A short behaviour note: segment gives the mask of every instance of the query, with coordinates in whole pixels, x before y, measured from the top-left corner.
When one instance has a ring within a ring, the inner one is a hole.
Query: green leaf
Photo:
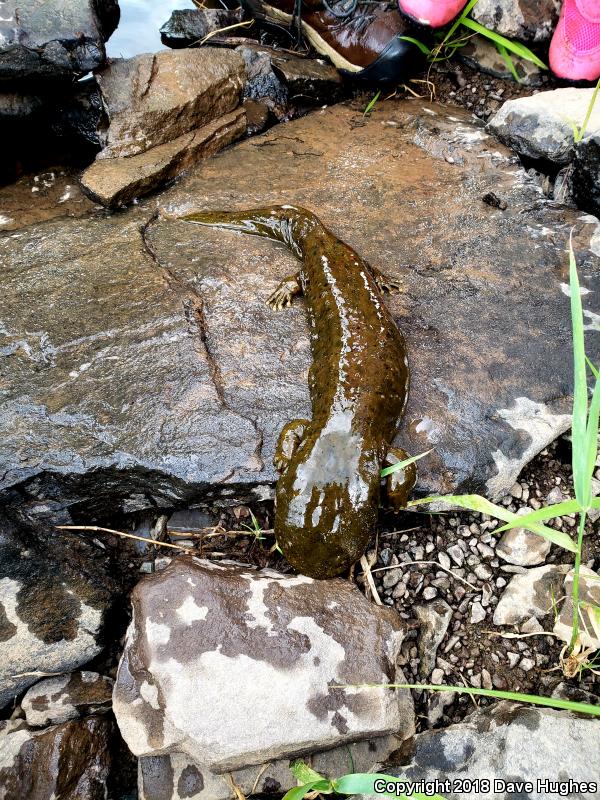
[[[302,800],[310,791],[318,791],[327,794],[332,792],[331,782],[327,780],[323,779],[318,781],[316,780],[291,789],[284,795],[283,800]]]
[[[295,759],[290,765],[290,770],[299,783],[304,784],[313,781],[327,780],[323,776],[314,770],[301,759]]]
[[[587,449],[586,434],[588,407],[587,373],[586,368],[584,338],[583,315],[579,281],[573,247],[570,241],[569,248],[570,295],[574,361],[574,392],[572,422],[572,461],[575,495],[582,508],[588,508],[591,489],[587,475]]]
[[[521,83],[521,80],[518,74],[514,63],[512,59],[509,55],[504,45],[496,42],[495,45],[500,55],[510,71],[514,79],[517,83]]]
[[[591,502],[590,507],[596,509],[600,508],[600,497],[594,497]]]
[[[588,366],[588,367],[596,379],[596,380],[600,380],[600,373],[591,360],[586,355],[586,362]]]
[[[375,773],[357,773],[347,775],[332,781],[334,790],[339,794],[351,795],[358,794],[376,794],[382,797],[390,796],[398,799],[396,800],[425,800],[426,796],[429,800],[445,800],[439,795],[426,795],[416,792],[409,795],[396,793],[376,792],[374,786],[376,780],[383,780],[388,783],[401,784],[411,784],[406,779],[401,777]]]
[[[577,713],[588,714],[594,716],[600,716],[600,706],[580,702],[507,691],[479,689],[470,687],[417,684],[385,684],[390,688],[403,688],[433,691],[449,691],[464,694],[504,699],[548,707],[567,710]]]
[[[469,18],[465,18],[460,21],[462,25],[486,37],[496,43],[501,45],[507,50],[524,59],[532,62],[542,69],[548,69],[547,65],[534,53],[530,49],[518,42],[506,38]]]
[[[397,471],[401,470],[432,452],[431,448],[430,450],[420,454],[391,465],[382,469],[380,474],[382,478],[387,476]]]
[[[363,116],[367,116],[373,109],[381,94],[381,90],[378,90],[372,99],[370,100],[363,113]]]
[[[491,502],[482,496],[474,494],[475,495],[441,496],[430,497],[419,500],[409,501],[407,507],[424,503],[441,502],[448,503],[480,513],[484,513],[507,522],[517,521],[521,528],[524,517],[519,517],[506,509]],[[533,523],[529,529],[533,532],[545,538],[551,542],[571,552],[577,552],[577,547],[567,534],[554,530],[543,525]]]
[[[424,43],[413,37],[405,35],[399,36],[397,37],[401,40],[407,41],[417,46],[424,55],[429,56],[431,52],[431,49],[427,47]]]
[[[594,388],[589,408],[588,422],[586,428],[586,451],[587,455],[586,464],[586,488],[588,503],[588,507],[592,500],[591,491],[591,481],[594,473],[596,460],[598,451],[598,435],[600,411],[600,379],[596,379]]]
[[[497,529],[495,533],[500,533],[513,528],[520,527],[527,527],[531,523],[548,520],[577,512],[581,510],[577,500],[570,500],[559,503],[543,507],[526,515],[520,516],[516,519]]]
[[[581,127],[578,131],[578,138],[575,139],[575,141],[581,141],[583,138],[587,129],[592,113],[595,104],[600,90],[600,80],[599,78],[587,109],[586,115]]]
[[[461,24],[463,24],[467,16],[475,5],[477,4],[478,0],[469,0],[469,1],[463,10],[461,14],[450,28],[444,37],[440,45],[440,48],[444,46],[448,40],[450,40],[452,36]]]

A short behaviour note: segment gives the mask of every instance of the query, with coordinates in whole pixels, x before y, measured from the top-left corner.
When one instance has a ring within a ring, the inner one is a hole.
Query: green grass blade
[[[600,497],[593,497],[589,507],[596,509],[600,508]]]
[[[378,90],[374,96],[369,102],[366,107],[363,113],[363,116],[367,116],[373,109],[379,98],[381,94],[381,90]]]
[[[574,366],[574,392],[572,422],[572,461],[575,495],[582,508],[588,508],[591,490],[587,476],[587,450],[586,433],[588,409],[588,396],[584,338],[583,315],[579,281],[573,247],[570,241],[569,248],[570,295],[573,344]]]
[[[431,49],[427,47],[424,43],[413,37],[405,35],[401,35],[403,36],[398,36],[399,39],[409,42],[417,46],[422,53],[426,56],[429,56],[431,53]]]
[[[578,131],[578,138],[574,141],[581,141],[583,138],[587,129],[600,89],[600,79],[598,79],[596,86],[592,94],[591,100],[588,106],[585,118],[581,126]]]
[[[588,367],[592,373],[596,380],[600,380],[600,373],[588,356],[586,356],[586,362]]]
[[[506,522],[516,521],[522,527],[524,517],[520,517],[504,508],[493,503],[481,496],[476,495],[442,496],[430,497],[419,500],[410,501],[407,505],[408,507],[424,503],[443,502],[458,506],[475,512],[488,514]],[[577,552],[577,546],[567,534],[552,529],[540,524],[533,523],[530,527],[531,531],[570,552]]]
[[[517,83],[521,83],[521,80],[518,74],[514,63],[512,59],[508,53],[504,45],[500,44],[496,42],[495,45],[501,57],[507,66],[512,75],[514,79]]]
[[[548,69],[547,65],[534,53],[530,49],[518,42],[506,38],[469,18],[465,18],[461,20],[461,24],[469,29],[474,31],[499,44],[509,51],[520,57],[533,63],[541,69]]]
[[[332,781],[333,788],[337,793],[346,795],[363,794],[377,794],[378,796],[387,797],[391,796],[403,800],[445,800],[441,795],[425,795],[421,793],[414,792],[409,795],[403,794],[380,792],[376,792],[374,786],[376,780],[383,780],[387,782],[401,785],[407,783],[406,779],[401,777],[375,773],[357,773],[344,776]]]
[[[594,388],[589,408],[588,420],[586,430],[586,451],[587,455],[586,464],[586,484],[588,491],[588,502],[591,503],[591,481],[594,473],[596,460],[598,452],[598,435],[600,411],[600,380],[597,378]]]
[[[302,800],[310,791],[318,791],[324,793],[331,793],[331,782],[324,779],[312,781],[297,787],[293,787],[284,795],[283,800]]]
[[[557,504],[553,504],[519,517],[496,530],[497,534],[513,528],[520,527],[526,527],[531,523],[539,522],[563,516],[570,514],[577,513],[580,509],[579,503],[575,500],[569,500]]]
[[[422,458],[433,451],[431,449],[416,456],[411,457],[395,464],[388,466],[381,470],[381,478],[385,477],[397,471],[401,470]]]
[[[385,686],[391,688],[403,688],[433,691],[449,691],[464,694],[488,697],[509,700],[570,711],[600,717],[600,707],[591,704],[555,698],[539,696],[507,691],[479,689],[470,687],[417,684],[386,684]]]
[[[326,778],[314,770],[300,758],[292,762],[289,767],[293,775],[301,784],[305,784],[314,781],[326,780]]]
[[[469,0],[469,1],[463,10],[461,14],[447,32],[439,46],[440,50],[451,38],[460,25],[464,23],[464,21],[475,5],[477,4],[478,0]]]

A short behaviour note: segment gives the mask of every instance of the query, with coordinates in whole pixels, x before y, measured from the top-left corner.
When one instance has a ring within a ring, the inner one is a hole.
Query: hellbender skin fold
[[[398,287],[326,228],[313,213],[297,206],[283,205],[244,211],[194,213],[184,216],[184,220],[269,238],[285,244],[303,264],[297,273],[283,280],[267,301],[277,311],[290,305],[294,295],[304,294],[309,318],[313,361],[308,377],[312,404],[312,420],[293,420],[280,433],[275,459],[280,475],[276,489],[275,537],[287,559],[300,572],[315,578],[333,577],[347,570],[364,552],[377,519],[381,485],[380,473],[382,465],[406,458],[404,451],[389,449],[407,401],[409,382],[408,362],[404,340],[383,303],[381,293]],[[416,477],[412,466],[388,478],[388,496],[397,507],[404,504]]]

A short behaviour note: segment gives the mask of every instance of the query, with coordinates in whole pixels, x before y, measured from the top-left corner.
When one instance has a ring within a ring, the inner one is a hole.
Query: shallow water
[[[145,52],[154,52],[164,48],[161,42],[159,31],[160,27],[168,20],[172,11],[176,9],[195,8],[194,3],[189,0],[139,0],[120,0],[121,17],[118,27],[107,43],[106,48],[108,56],[115,58],[122,57],[127,58]]]

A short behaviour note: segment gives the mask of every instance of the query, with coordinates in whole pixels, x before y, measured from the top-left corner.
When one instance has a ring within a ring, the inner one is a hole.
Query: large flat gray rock
[[[133,615],[114,690],[113,709],[123,738],[135,756],[157,756],[180,752],[217,774],[388,735],[397,735],[401,741],[414,733],[413,708],[409,690],[387,688],[386,684],[406,682],[397,662],[404,634],[399,617],[392,610],[369,603],[353,584],[341,579],[322,581],[230,564],[220,565],[197,559],[176,559],[163,571],[138,583],[132,595]]]
[[[119,214],[50,222],[7,234],[0,238],[1,399],[0,488],[19,486],[29,497],[45,498],[88,515],[106,515],[115,510],[172,505],[213,496],[268,495],[276,478],[272,457],[278,432],[288,420],[310,414],[307,373],[311,361],[306,317],[301,300],[284,313],[273,313],[264,301],[280,280],[297,269],[293,257],[273,243],[161,217],[146,225],[157,207],[176,215],[202,208],[240,208],[275,202],[305,204],[366,259],[402,282],[403,292],[386,299],[407,341],[413,385],[398,439],[412,454],[434,449],[419,465],[419,489],[424,492],[481,491],[496,499],[507,492],[524,464],[570,425],[571,372],[567,245],[572,227],[584,294],[589,356],[597,362],[600,348],[597,320],[600,313],[600,236],[597,219],[549,203],[512,155],[468,117],[419,102],[379,103],[369,120],[347,105],[331,107],[242,143],[207,161],[166,194]],[[507,208],[503,211],[481,199],[492,192]]]

